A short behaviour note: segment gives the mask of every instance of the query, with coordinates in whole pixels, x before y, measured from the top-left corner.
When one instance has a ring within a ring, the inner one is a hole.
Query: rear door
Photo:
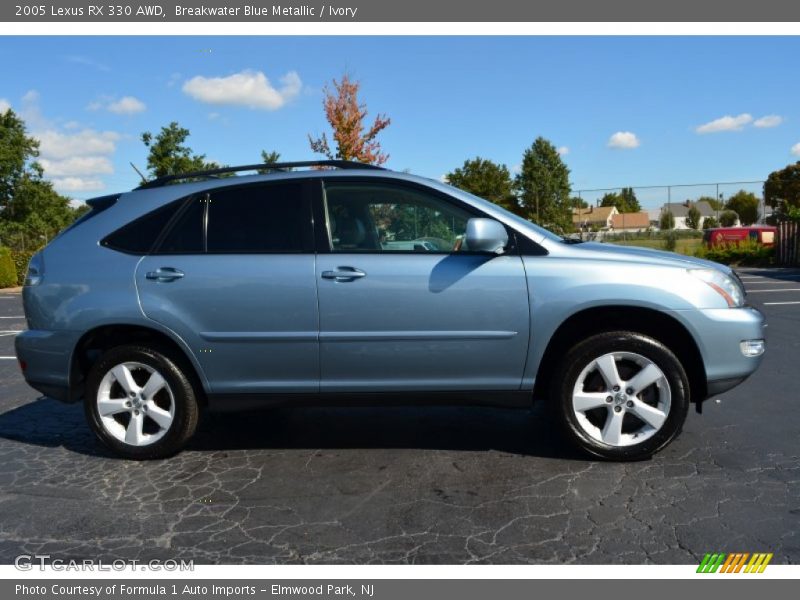
[[[253,393],[318,390],[318,319],[310,196],[308,184],[301,180],[286,180],[265,184],[226,187],[193,197],[151,254],[143,258],[136,271],[136,281],[142,308],[146,316],[165,325],[185,340],[201,363],[213,393]]]
[[[320,362],[322,391],[398,391],[519,390],[527,354],[529,334],[529,308],[526,278],[520,256],[513,252],[503,255],[470,252],[463,241],[468,218],[480,215],[425,187],[374,178],[356,179],[337,177],[325,182],[317,222],[328,222],[318,243],[317,276],[320,313]]]

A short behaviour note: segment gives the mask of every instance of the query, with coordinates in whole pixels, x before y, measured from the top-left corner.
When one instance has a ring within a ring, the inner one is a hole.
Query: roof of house
[[[647,229],[650,225],[650,220],[648,212],[637,212],[635,213],[622,213],[613,215],[611,225],[615,229],[629,229],[633,228],[638,229]]]
[[[694,203],[687,201],[682,203],[665,203],[662,208],[662,212],[670,211],[676,217],[686,217],[691,206],[695,206],[703,217],[714,216],[716,212],[707,201],[701,201]]]
[[[602,222],[603,224],[607,223],[610,216],[617,213],[617,209],[613,206],[603,207],[597,207],[591,206],[585,209],[581,208],[573,208],[572,221],[575,224],[586,223],[595,223]]]

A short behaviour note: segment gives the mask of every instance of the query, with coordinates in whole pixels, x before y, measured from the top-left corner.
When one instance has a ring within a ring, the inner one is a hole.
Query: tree
[[[465,160],[462,166],[447,174],[446,178],[449,184],[480,197],[488,200],[518,214],[522,211],[513,192],[513,184],[510,173],[506,166],[477,156],[475,159]]]
[[[601,198],[600,206],[615,206],[620,213],[631,213],[641,211],[641,207],[632,188],[622,188],[621,193],[607,193]]]
[[[726,209],[731,210],[738,214],[740,220],[742,225],[750,225],[756,222],[759,217],[759,200],[755,194],[744,190],[740,190],[729,198],[725,205]]]
[[[720,225],[723,227],[731,227],[735,225],[738,218],[737,213],[731,210],[724,210],[719,216]]]
[[[262,149],[261,154],[262,162],[267,165],[271,165],[279,162],[280,160],[281,154],[275,151],[266,152],[268,151]],[[266,169],[259,169],[257,172],[260,174],[267,174],[272,172],[276,169],[264,168]]]
[[[685,222],[690,229],[699,230],[702,220],[702,216],[700,212],[693,204],[688,210]]]
[[[358,95],[360,83],[351,79],[346,73],[340,81],[332,80],[333,90],[325,86],[323,105],[327,121],[331,126],[335,149],[331,149],[326,133],[315,139],[309,134],[308,138],[312,151],[322,154],[331,159],[347,160],[378,165],[384,164],[390,156],[382,152],[380,143],[377,139],[378,134],[390,124],[391,120],[384,115],[378,114],[370,127],[366,128],[365,121],[368,113],[365,103],[359,103]]]
[[[704,230],[719,227],[719,224],[717,220],[714,216],[708,216],[703,220],[702,229]]]
[[[570,205],[574,208],[581,209],[585,209],[589,207],[589,203],[580,197],[572,196],[569,200]]]
[[[515,186],[519,194],[523,215],[535,222],[562,232],[572,231],[572,213],[570,198],[569,170],[554,145],[543,137],[537,137],[531,147],[525,150],[520,171],[515,180]]]
[[[194,154],[192,149],[185,144],[187,139],[190,135],[190,131],[173,121],[168,126],[162,127],[160,132],[154,136],[149,132],[144,132],[141,136],[142,141],[149,150],[147,164],[150,175],[154,178],[191,172],[219,168],[219,164],[212,162],[206,162],[205,155]]]
[[[43,170],[35,160],[38,156],[38,141],[28,136],[24,121],[10,109],[0,115],[0,237],[7,246],[37,248],[51,239],[62,229],[73,221],[77,211],[70,206],[69,199],[57,193],[50,182],[43,179]]]
[[[666,210],[668,211],[662,211],[659,220],[659,226],[661,230],[673,230],[675,226],[675,219],[674,215],[672,211]]]
[[[24,121],[11,109],[7,109],[4,113],[0,114],[0,210],[14,210],[11,206],[14,192],[22,179],[27,177],[40,178],[42,174],[42,168],[35,161],[39,154],[39,143],[34,137],[28,137]]]
[[[779,216],[785,215],[792,207],[796,208],[800,207],[800,160],[794,164],[791,164],[784,168],[770,173],[764,185],[764,196],[766,204],[772,207]]]

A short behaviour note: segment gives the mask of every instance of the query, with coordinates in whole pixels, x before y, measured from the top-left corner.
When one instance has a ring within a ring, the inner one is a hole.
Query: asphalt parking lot
[[[652,460],[628,465],[588,461],[565,446],[541,412],[454,408],[428,409],[276,409],[257,413],[221,415],[205,420],[189,450],[169,460],[139,463],[115,459],[96,442],[84,422],[82,408],[41,398],[24,384],[13,355],[13,334],[24,327],[19,294],[0,294],[0,563],[10,563],[19,554],[45,553],[61,559],[192,559],[200,563],[697,563],[707,551],[774,552],[773,563],[800,563],[800,383],[800,269],[741,270],[751,301],[766,313],[769,323],[767,356],[759,372],[738,388],[706,403],[703,416],[691,412],[681,438]]]

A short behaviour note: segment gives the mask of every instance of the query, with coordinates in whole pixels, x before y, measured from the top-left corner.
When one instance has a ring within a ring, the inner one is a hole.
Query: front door
[[[186,341],[199,361],[208,380],[212,394],[298,391],[313,392],[318,391],[318,317],[310,202],[306,184],[294,180],[268,184],[228,187],[196,196],[167,234],[154,253],[143,258],[137,269],[136,280],[142,308],[146,316],[165,325]]]
[[[521,258],[515,254],[499,255],[470,252],[463,239],[468,218],[479,216],[426,188],[377,180],[332,178],[325,183],[323,203],[327,221],[329,251],[318,253],[316,270],[320,315],[320,367],[322,391],[402,391],[519,390],[527,354],[529,334],[529,310],[527,286]]]

